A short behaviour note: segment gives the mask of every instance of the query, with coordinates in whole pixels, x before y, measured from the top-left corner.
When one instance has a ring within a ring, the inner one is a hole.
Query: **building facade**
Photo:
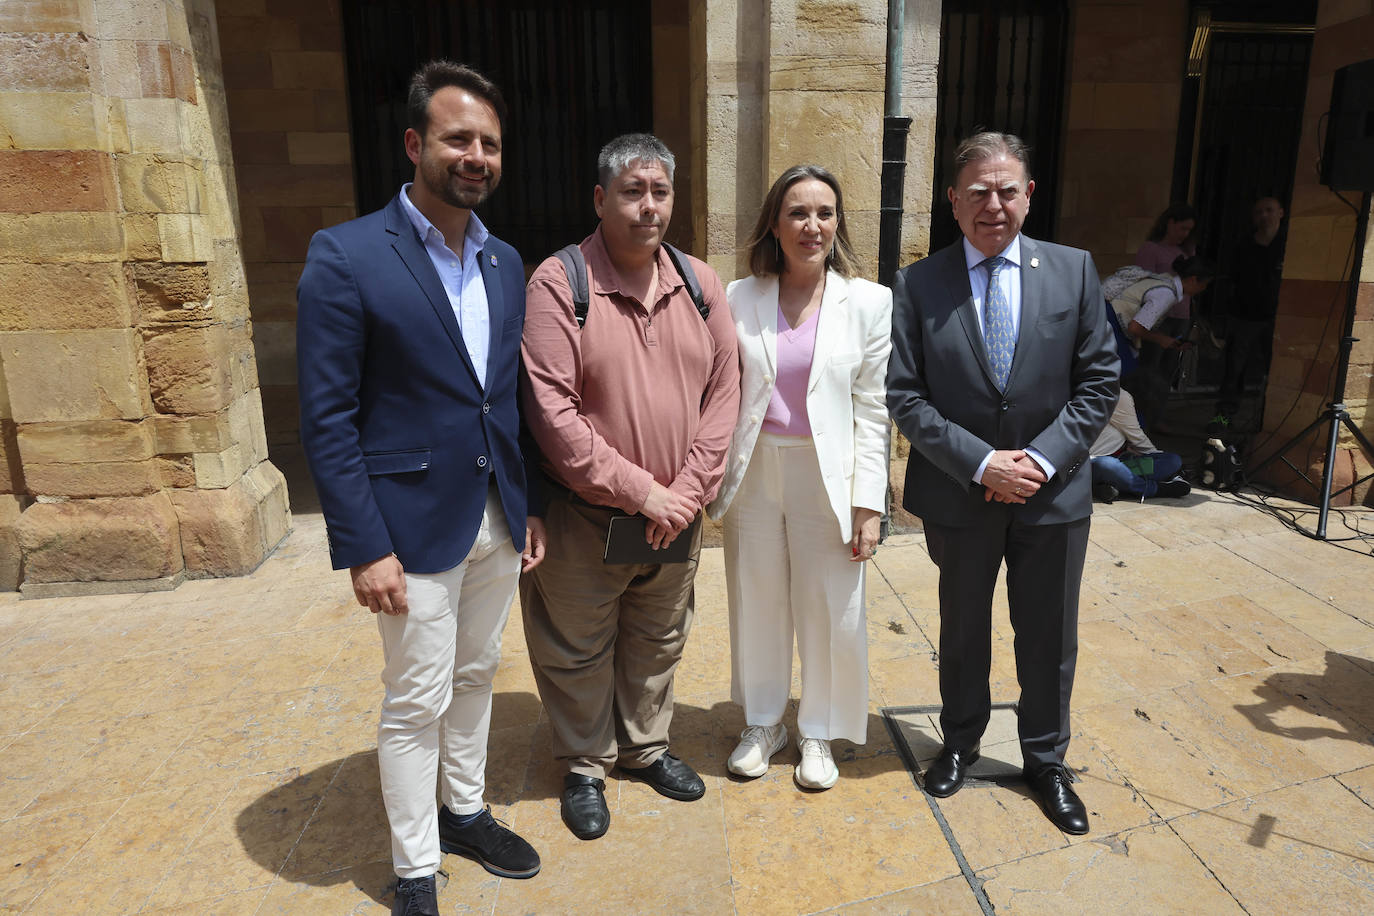
[[[744,272],[743,244],[772,178],[794,162],[815,161],[837,173],[865,275],[877,280],[889,22],[887,0],[513,0],[497,9],[467,0],[405,4],[363,0],[10,0],[0,4],[0,586],[34,595],[172,586],[183,577],[242,574],[258,565],[290,527],[285,467],[295,506],[311,507],[309,481],[300,470],[294,360],[295,288],[311,233],[383,203],[405,177],[398,95],[414,63],[440,53],[473,61],[495,75],[511,101],[505,176],[487,221],[533,264],[590,229],[594,149],[622,129],[653,129],[679,156],[673,240],[707,260],[728,281]],[[1263,426],[1276,442],[1308,423],[1328,400],[1336,338],[1329,315],[1347,279],[1355,216],[1319,182],[1314,166],[1334,71],[1374,56],[1374,0],[1296,3],[905,0],[896,113],[908,118],[899,262],[906,263],[949,241],[942,158],[957,135],[980,125],[1029,133],[1036,147],[1035,233],[1092,250],[1103,273],[1130,261],[1154,218],[1171,199],[1207,200],[1218,246],[1262,181],[1285,196],[1290,237]],[[1365,245],[1351,372],[1342,398],[1366,433],[1374,351],[1374,246]],[[1230,82],[1252,49],[1273,46],[1259,69],[1298,87],[1301,98],[1270,117],[1247,113],[1275,93]],[[1368,460],[1343,439],[1337,482],[1369,473]],[[1245,177],[1251,160],[1267,162],[1265,177]],[[1246,129],[1270,139],[1243,150]],[[1320,444],[1299,462],[1321,463]]]

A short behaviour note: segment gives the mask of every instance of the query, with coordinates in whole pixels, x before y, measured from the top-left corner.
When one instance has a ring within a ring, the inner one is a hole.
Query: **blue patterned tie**
[[[1005,389],[1012,363],[1016,342],[1013,330],[1011,307],[1005,290],[1000,281],[1004,269],[1009,263],[1006,258],[999,256],[987,259],[983,263],[988,269],[989,281],[984,304],[984,319],[983,326],[986,349],[998,388]]]

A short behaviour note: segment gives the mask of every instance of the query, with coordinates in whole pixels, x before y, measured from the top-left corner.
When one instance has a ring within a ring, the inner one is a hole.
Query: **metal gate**
[[[942,12],[937,118],[930,244],[932,252],[953,242],[961,235],[950,211],[945,189],[953,182],[948,163],[961,138],[981,129],[1013,133],[1030,144],[1032,174],[1053,183],[1058,171],[1067,48],[1067,5],[1065,0],[945,0]],[[1037,196],[1023,227],[1029,236],[1054,240],[1056,194]]]
[[[503,135],[503,177],[498,188],[479,215],[493,232],[516,247],[527,262],[535,263],[567,243],[579,241],[596,226],[590,195],[596,180],[595,158],[602,144],[621,132],[653,129],[649,3],[644,0],[502,0],[343,0],[343,11],[357,196],[360,214],[382,207],[415,172],[404,151],[405,95],[411,73],[423,62],[440,56],[475,66],[499,84],[511,112]]]
[[[1255,200],[1268,195],[1288,208],[1295,178],[1316,4],[1268,2],[1241,6],[1202,2],[1193,9],[1193,45],[1183,99],[1173,187],[1176,199],[1192,200],[1199,214],[1199,252],[1220,265],[1222,276],[1194,306],[1202,314],[1224,310],[1231,290],[1225,276],[1231,249],[1253,230],[1250,213]],[[1206,348],[1187,357],[1178,390],[1189,392],[1211,391],[1221,381],[1222,354]],[[1253,17],[1245,21],[1214,19],[1213,7],[1217,14]]]

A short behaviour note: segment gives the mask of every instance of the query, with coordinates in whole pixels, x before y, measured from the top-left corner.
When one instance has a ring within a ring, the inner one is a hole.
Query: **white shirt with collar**
[[[485,286],[478,263],[478,257],[490,234],[474,211],[469,213],[461,258],[449,248],[443,235],[415,206],[408,196],[412,183],[408,182],[403,185],[400,197],[402,205],[430,259],[445,289],[468,353],[479,380],[485,386],[490,338],[490,315]]]
[[[1012,334],[1019,340],[1022,301],[1020,233],[998,254],[1010,263],[1002,270],[999,279],[1011,308]],[[983,264],[988,259],[965,238],[962,241],[972,296],[980,332],[984,332],[984,311],[990,277],[989,269]],[[1056,472],[1055,466],[1037,450],[1028,447],[1024,450],[1029,454],[1046,474],[1047,479],[1053,478]],[[978,467],[973,477],[974,482],[981,484],[984,472],[995,451],[991,450]]]

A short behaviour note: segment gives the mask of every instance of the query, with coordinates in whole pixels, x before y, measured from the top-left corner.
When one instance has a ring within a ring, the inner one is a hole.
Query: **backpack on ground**
[[[570,244],[554,253],[562,264],[571,289],[577,324],[580,330],[585,324],[589,308],[589,285],[585,259],[578,244]],[[677,248],[665,242],[663,246],[682,279],[696,309],[704,321],[709,317],[710,307],[704,301],[701,285],[687,256]]]

